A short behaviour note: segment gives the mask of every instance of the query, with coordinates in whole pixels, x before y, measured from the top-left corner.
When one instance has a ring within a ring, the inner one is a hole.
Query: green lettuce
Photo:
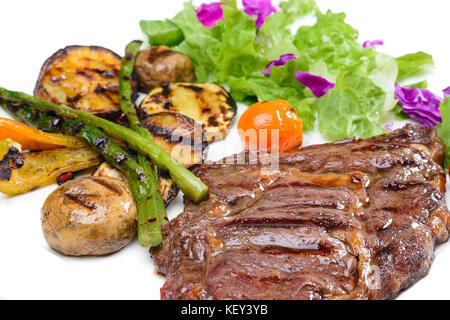
[[[362,58],[366,55],[367,50],[362,47],[357,41],[358,36],[358,32],[349,25],[345,23],[345,13],[340,13],[336,14],[329,11],[325,14],[317,13],[317,22],[312,26],[303,26],[299,28],[295,37],[294,44],[300,54],[298,58],[302,63],[305,69],[300,71],[304,71],[308,72],[308,68],[321,60],[327,65],[329,71],[337,74],[342,68],[355,68],[363,62]]]
[[[441,104],[439,109],[441,113],[442,117],[442,124],[437,126],[437,131],[438,135],[441,139],[445,146],[445,156],[444,167],[447,172],[449,168],[450,150],[450,98],[446,98]]]
[[[221,0],[220,2],[229,4],[231,7],[236,8],[237,8],[237,0]]]
[[[264,55],[271,60],[275,60],[280,56],[287,53],[298,54],[296,46],[294,44],[294,37],[292,34],[290,26],[295,20],[305,15],[313,13],[317,7],[314,0],[290,0],[279,3],[282,11],[269,16],[262,27],[259,31],[258,41],[262,46]]]
[[[283,13],[277,13],[269,16],[260,30],[258,39],[263,49],[264,47],[264,55],[270,60],[277,60],[282,54],[290,53],[298,55],[298,51],[293,42],[294,38],[289,27],[287,15]]]
[[[174,46],[179,44],[184,40],[184,36],[182,31],[177,25],[166,19],[167,20],[161,21],[148,21],[144,20],[140,21],[140,26],[144,34],[148,35],[149,43],[152,45],[158,46],[159,45]]]
[[[220,50],[220,42],[218,38],[218,27],[212,28],[211,29],[203,26],[199,21],[196,14],[194,6],[190,3],[185,3],[183,10],[174,17],[171,21],[177,25],[183,31],[184,37],[184,41],[177,46],[173,48],[175,51],[183,53],[189,56],[195,65],[195,72],[197,80],[201,82],[209,81],[212,76],[215,72],[215,63],[218,51]]]
[[[427,53],[421,52],[411,54],[407,54],[396,59],[398,66],[399,71],[397,81],[401,82],[410,78],[422,76],[428,72],[434,65],[433,57]]]
[[[262,49],[259,43],[254,40],[257,35],[257,29],[253,20],[248,15],[241,11],[230,7],[223,7],[224,17],[223,21],[217,25],[220,31],[220,44],[219,49],[215,58],[215,68],[216,72],[213,80],[218,82],[225,83],[230,76],[237,77],[245,77],[259,72],[263,70],[270,61],[262,55]]]
[[[336,87],[318,101],[318,112],[319,130],[328,138],[332,140],[337,140],[355,136],[362,138],[367,138],[385,132],[380,125],[380,116],[384,106],[385,94],[382,89],[376,86],[369,78],[362,76],[356,72],[352,71],[347,71],[340,74],[337,79]]]
[[[366,49],[359,43],[357,30],[345,22],[345,13],[320,12],[314,0],[287,0],[280,3],[281,10],[267,18],[262,28],[258,30],[252,18],[237,8],[235,0],[227,0],[228,6],[223,6],[224,20],[218,21],[215,27],[208,28],[199,23],[193,3],[186,3],[183,10],[172,19],[163,21],[141,21],[141,27],[152,45],[163,44],[172,46],[175,51],[188,55],[194,63],[196,80],[201,82],[210,81],[217,82],[228,88],[236,101],[251,104],[257,101],[284,99],[292,105],[303,120],[305,130],[313,129],[317,119],[319,130],[332,140],[355,136],[367,137],[384,132],[380,123],[388,111],[402,117],[406,116],[398,108],[394,96],[395,82],[424,74],[433,63],[432,56],[422,52],[395,58],[372,49]],[[295,78],[296,71],[308,72],[338,84],[328,94],[318,99]],[[292,23],[298,18],[314,12],[317,18],[315,25],[300,27],[297,32],[292,33]],[[290,53],[298,57],[282,66],[273,66],[269,76],[262,75],[270,61],[279,59],[281,55]]]
[[[289,0],[280,3],[280,7],[286,15],[287,23],[292,23],[297,19],[305,15],[309,14],[313,12],[318,8],[314,0]]]
[[[366,60],[357,69],[359,73],[367,76],[374,84],[382,89],[385,93],[385,99],[383,107],[383,111],[385,112],[393,109],[397,102],[395,98],[395,85],[398,74],[398,69],[396,61],[393,57],[370,50]]]

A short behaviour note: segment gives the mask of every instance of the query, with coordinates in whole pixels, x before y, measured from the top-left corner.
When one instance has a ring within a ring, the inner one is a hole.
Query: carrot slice
[[[24,150],[43,150],[56,149],[61,147],[78,148],[86,146],[85,143],[77,138],[71,136],[46,132],[38,130],[16,121],[5,118],[0,118],[0,140],[11,139],[20,144]]]

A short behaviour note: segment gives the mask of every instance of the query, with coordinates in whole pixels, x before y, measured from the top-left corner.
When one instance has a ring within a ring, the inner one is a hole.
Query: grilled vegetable
[[[104,255],[113,253],[121,249],[131,242],[135,236],[137,212],[134,200],[126,184],[122,181],[106,177],[85,177],[68,182],[60,186],[47,198],[41,211],[42,228],[46,239],[50,247],[65,255],[71,256]]]
[[[203,157],[203,152],[206,148],[208,144],[201,126],[195,123],[192,119],[178,113],[163,112],[159,113],[151,114],[142,120],[142,125],[152,133],[154,142],[162,148],[181,164],[187,168],[202,161]]]
[[[4,118],[0,118],[0,140],[10,138],[20,144],[24,150],[43,150],[54,149],[62,147],[79,148],[86,146],[84,142],[71,136],[52,133],[48,133],[38,130],[16,121]]]
[[[111,50],[95,46],[69,46],[58,51],[47,60],[43,66],[34,91],[34,95],[39,98],[60,105],[67,105],[75,109],[89,112],[96,115],[108,118],[114,118],[120,114],[120,110],[118,94],[119,86],[119,75],[121,63],[121,58]]]
[[[108,177],[113,178],[127,182],[126,179],[125,175],[120,171],[111,165],[107,162],[103,162],[96,170],[93,174],[94,177]]]
[[[158,183],[157,168],[149,161],[145,155],[137,154],[138,163],[144,171],[147,181],[148,188],[145,201],[141,206],[146,208],[147,212],[143,210],[138,210],[138,221],[140,221],[138,228],[138,237],[142,245],[146,246],[145,237],[141,234],[147,229],[158,227],[169,222],[168,220],[163,200],[158,188]],[[142,41],[133,41],[126,46],[125,55],[122,61],[119,82],[119,88],[120,106],[123,113],[127,118],[131,129],[150,141],[154,138],[146,129],[141,126],[140,121],[137,116],[134,104],[132,100],[132,86],[131,81],[137,54],[138,54]],[[148,216],[156,216],[156,221],[150,222]],[[142,220],[146,225],[142,228]]]
[[[42,151],[27,154],[22,167],[16,170],[13,170],[9,178],[5,180],[0,180],[0,192],[9,195],[18,195],[26,193],[36,189],[56,183],[59,175],[65,172],[74,172],[97,166],[101,161],[101,156],[90,148],[73,149],[69,148],[61,148],[59,149]]]
[[[5,139],[7,140],[0,141],[0,181],[2,180],[9,181],[12,175],[12,171],[18,169],[22,167],[26,156],[22,152],[21,145],[9,139]]]
[[[68,134],[72,134],[86,141],[92,147],[99,151],[107,161],[125,174],[128,184],[136,202],[138,217],[138,235],[139,243],[143,246],[156,246],[160,244],[162,240],[162,235],[160,225],[158,221],[157,211],[152,205],[148,198],[154,193],[152,189],[156,189],[156,186],[149,183],[148,171],[141,166],[113,141],[108,137],[99,129],[81,120],[68,120],[63,123],[61,130]]]
[[[138,79],[138,83],[141,90],[147,92],[158,86],[175,82],[192,82],[195,77],[193,64],[189,57],[180,53],[176,53],[168,47],[164,46],[157,46],[141,51],[137,58],[135,69]]]
[[[170,177],[167,173],[163,172],[158,172],[158,178],[159,192],[160,192],[166,207],[170,204],[171,201],[175,199],[179,191],[174,181]],[[103,162],[97,169],[92,176],[101,177],[109,177],[121,180],[126,181],[126,177],[118,170],[106,162]]]
[[[58,105],[33,97],[21,92],[10,91],[0,87],[0,106],[6,111],[30,125],[37,125],[39,129],[44,129],[53,132],[60,132],[62,117],[70,119],[78,118],[86,123],[101,129],[112,138],[125,142],[130,148],[144,155],[148,156],[159,169],[164,170],[168,170],[179,188],[183,191],[187,198],[197,203],[205,199],[208,193],[208,188],[202,181],[191,172],[178,163],[166,152],[160,147],[134,131],[112,122],[98,117],[89,113]],[[52,120],[43,124],[39,121],[48,116],[48,113],[58,116]]]
[[[176,198],[179,192],[179,189],[174,181],[167,172],[158,170],[158,184],[159,190],[163,199],[166,208],[175,198]]]
[[[235,102],[227,91],[222,87],[216,84],[210,83],[200,83],[196,84],[186,83],[176,83],[157,88],[150,92],[139,107],[138,113],[141,119],[145,118],[150,114],[162,112],[173,112],[182,114],[191,118],[202,125],[206,133],[208,142],[224,139],[233,122],[237,110]]]
[[[71,180],[75,179],[75,174],[72,172],[65,172],[61,174],[57,177],[57,184],[60,185],[61,185]]]

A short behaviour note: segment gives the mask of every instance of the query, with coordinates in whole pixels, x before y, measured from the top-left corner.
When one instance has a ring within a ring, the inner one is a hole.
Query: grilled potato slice
[[[204,151],[208,144],[202,127],[192,119],[181,114],[168,112],[161,112],[148,115],[141,120],[143,126],[151,132],[154,138],[154,142],[166,151],[175,159],[185,167],[190,167],[202,161]]]
[[[175,183],[166,172],[158,171],[158,183],[161,194],[166,207],[168,206],[173,199],[175,199],[178,194],[179,190]],[[118,170],[106,162],[103,162],[97,169],[92,176],[101,177],[109,177],[121,180],[126,182],[126,177]]]
[[[119,75],[121,67],[121,58],[115,53],[108,49],[96,46],[69,46],[58,51],[49,58],[44,64],[35,87],[34,95],[39,98],[57,104],[62,104],[67,105],[75,109],[86,111],[99,116],[112,119],[120,114],[120,109],[118,93],[119,85]]]
[[[142,120],[151,114],[162,112],[172,112],[181,114],[191,118],[202,125],[209,143],[217,140],[221,140],[225,138],[232,124],[236,114],[237,108],[235,102],[227,91],[219,85],[212,83],[176,83],[168,85],[164,85],[153,90],[149,94],[143,101],[138,109],[139,116]]]

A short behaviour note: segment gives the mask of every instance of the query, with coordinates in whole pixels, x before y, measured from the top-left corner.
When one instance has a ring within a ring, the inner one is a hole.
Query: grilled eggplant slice
[[[143,126],[151,132],[154,138],[154,142],[161,147],[180,163],[186,167],[190,167],[203,161],[203,155],[208,145],[205,134],[201,126],[192,119],[181,114],[168,112],[153,113],[141,120]]]
[[[58,51],[54,54],[44,63],[34,91],[34,95],[39,98],[57,104],[70,106],[75,109],[86,111],[107,118],[112,119],[120,114],[120,109],[118,93],[119,85],[119,76],[121,65],[121,57],[115,53],[108,49],[96,46],[69,46]]]
[[[221,140],[225,138],[232,124],[236,114],[237,108],[235,102],[227,91],[219,85],[212,83],[173,83],[175,84],[165,85],[152,90],[149,94],[143,101],[138,110],[139,117],[144,120],[148,115],[161,112],[172,112],[181,114],[191,118],[202,125],[209,143],[217,140]]]
[[[173,199],[175,199],[178,194],[179,190],[175,183],[166,172],[158,171],[158,179],[159,189],[166,207],[168,206]],[[106,162],[103,162],[97,169],[92,176],[101,177],[109,177],[121,180],[126,182],[126,177],[118,170]]]

